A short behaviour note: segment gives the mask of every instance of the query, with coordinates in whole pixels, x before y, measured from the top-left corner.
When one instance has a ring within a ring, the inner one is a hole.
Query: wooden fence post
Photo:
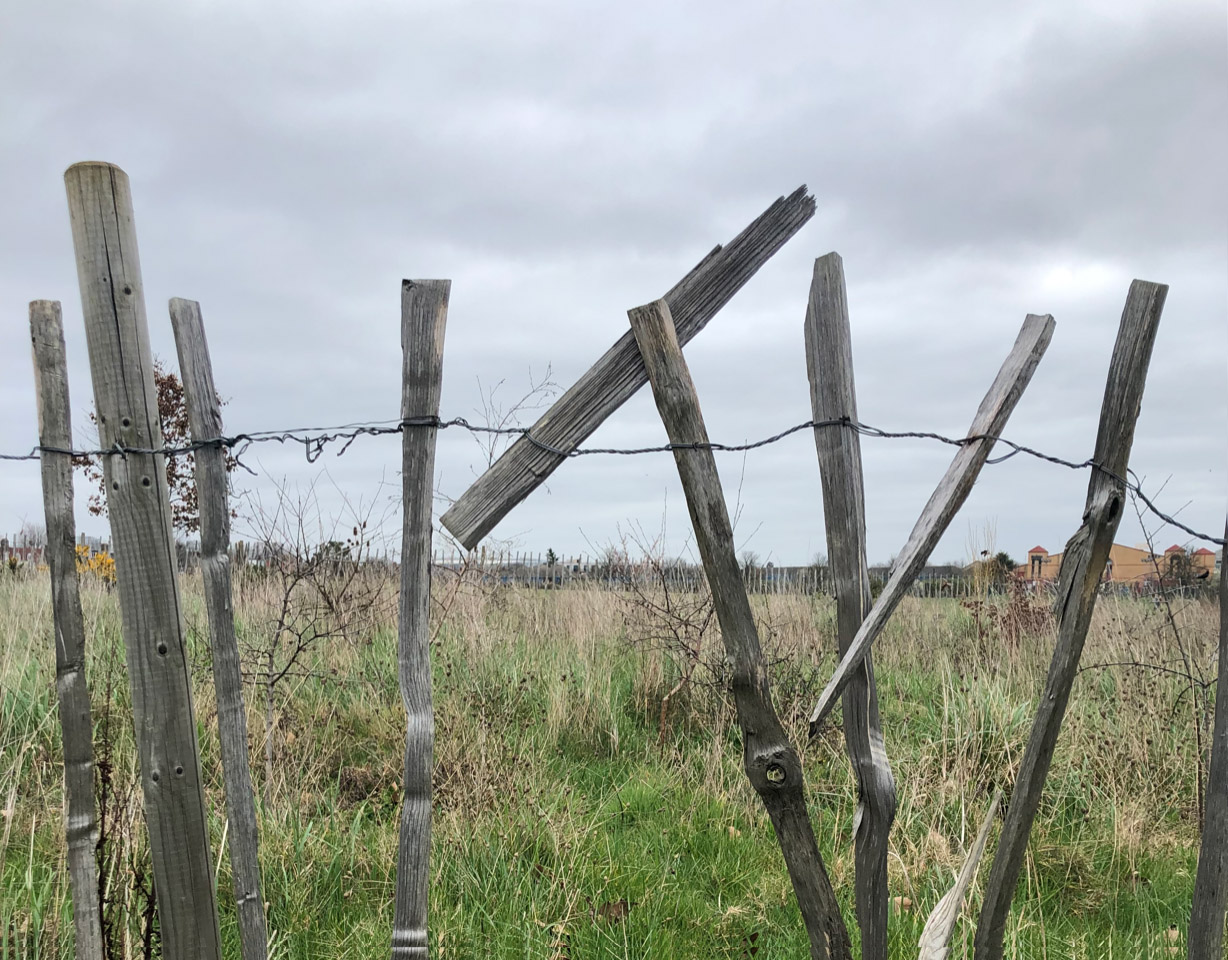
[[[1028,315],[1012,349],[980,406],[967,435],[970,439],[961,447],[922,512],[907,542],[898,556],[891,575],[821,695],[811,715],[811,732],[815,732],[859,666],[862,659],[889,619],[969,493],[995,442],[1031,378],[1051,339],[1054,323],[1052,316]]]
[[[91,704],[85,673],[85,637],[76,556],[71,450],[72,438],[66,359],[60,303],[46,300],[30,302],[29,311],[39,426],[40,457],[47,540],[46,557],[50,569],[56,654],[56,680],[64,757],[67,857],[71,887],[77,960],[103,960],[103,948],[99,889],[95,854],[100,834],[94,796]]]
[[[732,529],[713,453],[710,449],[675,449],[674,454],[725,646],[733,668],[733,689],[743,740],[745,770],[772,820],[807,929],[813,960],[852,960],[849,935],[819,851],[806,806],[802,764],[772,706],[769,679],[745,585],[735,553]],[[629,319],[671,444],[704,444],[708,439],[696,392],[665,300],[629,310]]]
[[[888,908],[887,863],[889,833],[896,811],[896,790],[883,739],[871,656],[868,652],[842,699],[846,745],[857,777],[859,797],[856,837],[855,887],[863,960],[886,960]],[[864,489],[859,435],[851,424],[837,427],[816,427],[814,433],[821,474],[828,555],[836,592],[839,655],[844,656],[872,604],[866,553]],[[857,422],[851,339],[842,261],[835,252],[816,260],[804,329],[813,418],[816,422],[844,418]]]
[[[181,608],[164,455],[140,451],[161,449],[162,439],[128,178],[117,166],[83,162],[67,169],[65,177],[90,359],[101,449],[123,446],[125,453],[108,453],[101,458],[112,535],[141,775],[164,956],[221,960],[220,941],[206,817]]]
[[[220,443],[195,450],[194,466],[200,524],[200,562],[210,634],[220,745],[229,828],[228,839],[243,960],[264,960],[268,952],[267,928],[261,889],[259,861],[259,835],[250,766],[241,664],[235,631],[230,560],[230,513],[225,451]],[[169,311],[176,344],[192,440],[199,443],[222,436],[223,423],[199,303],[177,298],[170,300]]]
[[[430,575],[434,463],[438,413],[441,393],[444,340],[450,289],[450,280],[404,280],[402,289],[403,421],[419,421],[403,428],[403,535],[401,559],[399,646],[399,683],[407,720],[404,797],[401,813],[391,957],[395,960],[425,960],[429,956],[427,931],[434,729],[429,649]]]
[[[664,296],[675,318],[678,340],[684,344],[694,337],[778,250],[814,215],[815,202],[803,186],[787,197],[780,198],[726,246],[716,248]],[[648,381],[633,338],[626,333],[531,427],[531,434],[538,441],[560,450],[573,450]],[[441,522],[468,549],[472,549],[494,526],[552,474],[567,458],[543,449],[522,436],[442,515]]]
[[[1210,762],[1206,793],[1207,797],[1188,937],[1189,960],[1219,960],[1223,955],[1223,939],[1228,898],[1228,580],[1221,569],[1219,590],[1220,624],[1218,655],[1218,677]],[[1228,540],[1228,523],[1224,537]]]
[[[975,957],[979,960],[1001,960],[1007,918],[1024,860],[1028,837],[1040,800],[1113,539],[1121,519],[1126,493],[1122,479],[1126,473],[1149,362],[1168,287],[1134,280],[1129,291],[1109,369],[1082,526],[1069,541],[1063,554],[1056,607],[1059,617],[1058,640],[1013,791],[986,887],[975,939]]]

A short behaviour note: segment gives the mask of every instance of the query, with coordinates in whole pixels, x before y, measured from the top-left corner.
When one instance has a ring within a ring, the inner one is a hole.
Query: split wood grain
[[[268,938],[259,867],[259,833],[251,772],[241,664],[235,628],[230,557],[230,510],[225,450],[219,445],[198,448],[193,455],[200,528],[200,562],[210,636],[221,755],[229,829],[227,835],[243,960],[265,960],[268,954]],[[223,424],[199,302],[175,298],[169,304],[192,440],[197,443],[222,436]]]
[[[179,588],[164,456],[128,452],[101,457],[117,575],[117,587],[126,652],[139,763],[163,951],[177,960],[221,960],[220,937]],[[65,177],[94,390],[100,447],[161,448],[162,439],[128,177],[118,167],[103,163],[81,163],[68,168]]]
[[[1030,380],[1052,337],[1054,322],[1051,316],[1028,315],[1012,349],[980,406],[967,435],[971,439],[961,447],[927,504],[897,559],[887,583],[820,696],[810,718],[813,735],[861,664],[872,643],[878,636],[970,492],[995,442],[992,438],[999,435]]]
[[[744,769],[772,820],[805,924],[814,960],[851,960],[850,940],[809,820],[801,763],[772,705],[767,669],[734,546],[732,529],[713,453],[710,449],[677,449],[674,454],[726,650],[732,666],[732,686],[743,739]],[[657,407],[672,444],[707,444],[708,440],[697,396],[666,301],[660,300],[629,311],[631,326],[649,378]]]
[[[846,745],[857,778],[859,800],[855,822],[855,873],[856,905],[863,960],[886,960],[888,909],[887,863],[889,834],[897,806],[896,789],[883,738],[871,655],[867,653],[851,680],[842,700]],[[829,567],[836,595],[838,655],[845,655],[872,604],[867,562],[864,487],[859,433],[850,426],[816,427],[814,434],[820,469]],[[805,343],[813,419],[820,422],[843,418],[858,422],[849,318],[842,260],[835,252],[815,261],[805,325]]]
[[[787,197],[780,198],[725,247],[717,247],[665,296],[675,320],[678,340],[687,344],[790,238],[814,215],[815,202],[803,186]],[[569,451],[576,448],[648,381],[634,338],[628,333],[621,337],[531,428],[532,437],[556,450]],[[522,436],[446,511],[440,520],[466,549],[471,549],[554,472],[567,458],[539,446]]]
[[[403,435],[403,528],[399,614],[399,684],[407,719],[403,803],[401,812],[391,956],[395,960],[426,960],[428,953],[428,904],[434,728],[429,644],[433,490],[437,428],[430,426],[405,427]],[[402,419],[438,417],[441,391],[444,342],[450,290],[450,280],[404,280],[402,287],[402,338],[403,358]]]
[[[64,759],[66,844],[77,960],[103,960],[100,895],[95,853],[100,838],[94,791],[91,702],[85,672],[85,632],[79,591],[71,455],[42,449],[40,458],[47,541],[46,557],[50,573],[56,656],[56,684]],[[43,448],[73,449],[65,345],[60,302],[41,300],[29,304],[40,444]]]
[[[940,900],[928,918],[919,941],[919,960],[948,960],[952,936],[968,889],[974,877],[985,848],[1002,795],[1001,789],[996,789],[976,839],[953,886]]]
[[[1013,791],[986,887],[975,939],[976,960],[1002,959],[1006,922],[1024,860],[1030,830],[1038,808],[1112,543],[1122,516],[1126,493],[1122,480],[1126,473],[1150,359],[1168,287],[1135,280],[1129,291],[1109,369],[1093,460],[1099,466],[1092,470],[1082,525],[1066,546],[1059,576],[1056,609],[1059,621],[1057,643]]]

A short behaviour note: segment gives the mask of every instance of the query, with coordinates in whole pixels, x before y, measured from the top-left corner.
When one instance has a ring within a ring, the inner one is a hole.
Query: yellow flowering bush
[[[84,544],[77,544],[76,549],[76,561],[78,573],[82,575],[88,574],[93,576],[105,584],[110,585],[114,584],[116,579],[114,558],[104,549],[97,552],[92,552],[89,546]]]

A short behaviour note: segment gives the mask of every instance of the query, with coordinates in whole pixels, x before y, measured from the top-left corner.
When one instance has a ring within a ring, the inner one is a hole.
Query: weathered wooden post
[[[142,783],[164,956],[221,960],[220,939],[179,589],[164,454],[148,452],[163,447],[128,177],[118,167],[103,163],[80,163],[69,168],[65,177],[94,388],[100,448],[117,450],[102,457],[107,507],[110,521]]]
[[[862,660],[898,605],[971,490],[1000,433],[1030,380],[1052,337],[1054,322],[1051,316],[1028,315],[1012,349],[977,411],[964,443],[924,508],[906,544],[897,557],[887,584],[861,625],[811,714],[811,732],[816,731],[860,666]]]
[[[29,311],[39,426],[40,457],[47,540],[46,558],[50,569],[56,654],[56,681],[64,756],[67,854],[71,888],[77,960],[103,960],[103,949],[98,881],[95,853],[100,835],[94,798],[91,703],[85,674],[85,635],[76,562],[71,448],[72,438],[66,359],[60,303],[46,300],[30,302]]]
[[[733,668],[733,689],[743,740],[745,770],[772,820],[807,929],[813,960],[852,958],[850,940],[818,848],[806,806],[802,765],[773,707],[767,670],[742,574],[735,553],[732,529],[712,450],[705,448],[675,449],[674,453],[704,568],[711,589],[724,643]],[[665,300],[629,310],[630,321],[670,443],[678,446],[709,443],[696,392]]]
[[[836,592],[838,653],[844,656],[872,604],[867,559],[863,476],[857,417],[851,338],[842,259],[834,252],[816,260],[804,330],[813,419],[817,422],[846,419],[848,424],[814,428],[821,476],[828,555]],[[871,656],[868,652],[842,699],[846,743],[858,783],[859,803],[857,815],[855,866],[856,902],[863,960],[886,960],[888,908],[887,863],[889,833],[896,811],[896,790],[883,739]]]
[[[1152,350],[1168,287],[1136,280],[1130,287],[1109,369],[1082,526],[1067,544],[1061,567],[1056,608],[1059,617],[1058,640],[1013,791],[986,888],[975,940],[975,957],[979,960],[1002,959],[1006,921],[1024,860],[1028,837],[1036,814],[1094,608],[1102,575],[1122,515],[1126,494],[1124,482]]]
[[[427,928],[434,728],[429,650],[430,564],[435,447],[442,380],[442,363],[450,284],[448,280],[404,280],[402,290],[403,389],[402,394],[403,446],[403,529],[399,615],[399,683],[407,718],[404,795],[401,816],[391,955],[394,960],[426,960],[428,953]]]
[[[1219,960],[1223,955],[1223,941],[1226,910],[1228,906],[1228,580],[1221,569],[1219,593],[1220,623],[1218,654],[1218,677],[1210,762],[1206,794],[1207,798],[1188,938],[1188,960]],[[1224,538],[1228,541],[1228,523]]]
[[[230,560],[230,514],[225,450],[220,443],[197,448],[193,456],[200,524],[200,564],[209,625],[220,744],[229,827],[228,840],[243,960],[265,960],[269,950],[258,857],[259,835],[250,766],[241,665],[235,629]],[[176,298],[169,305],[193,444],[221,438],[223,425],[199,303]]]
[[[518,438],[486,472],[442,515],[441,522],[468,549],[472,549],[494,526],[550,476],[567,457],[538,446],[544,444],[561,451],[571,451],[595,431],[597,427],[648,381],[632,336],[626,333],[535,423],[530,432],[537,443],[527,437]],[[787,197],[781,197],[725,247],[718,246],[664,296],[675,319],[678,339],[683,345],[693,338],[775,253],[814,215],[815,202],[803,186]]]

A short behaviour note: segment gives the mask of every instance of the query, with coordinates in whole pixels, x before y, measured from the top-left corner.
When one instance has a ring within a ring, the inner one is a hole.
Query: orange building
[[[1127,546],[1114,543],[1111,548],[1104,575],[1104,581],[1124,584],[1153,582],[1163,577],[1187,575],[1200,579],[1212,576],[1215,572],[1216,558],[1213,552],[1204,547],[1189,553],[1179,545],[1173,544],[1161,555],[1156,555],[1145,548]],[[1016,576],[1026,581],[1039,582],[1056,580],[1061,566],[1062,554],[1050,554],[1040,545],[1029,550],[1027,563],[1017,568]]]

